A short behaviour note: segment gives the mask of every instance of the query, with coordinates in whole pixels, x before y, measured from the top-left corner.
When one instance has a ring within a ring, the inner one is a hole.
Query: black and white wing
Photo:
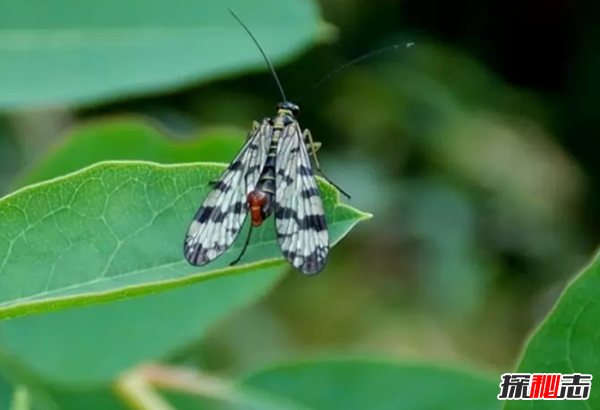
[[[275,219],[278,242],[281,250],[286,259],[296,268],[305,274],[315,274],[321,271],[327,262],[329,253],[329,236],[322,202],[316,180],[313,174],[309,156],[298,124],[294,122],[284,129],[278,145],[276,160]]]
[[[199,208],[190,225],[184,243],[184,256],[189,263],[196,266],[204,265],[222,255],[232,244],[237,237],[247,216],[247,194],[254,189],[266,161],[268,152],[268,148],[272,138],[272,127],[266,118],[260,125],[256,124],[250,133],[247,141],[233,161],[229,165]]]

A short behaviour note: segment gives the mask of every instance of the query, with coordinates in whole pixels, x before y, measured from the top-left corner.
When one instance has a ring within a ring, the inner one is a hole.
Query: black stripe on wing
[[[201,266],[221,256],[235,241],[247,216],[247,193],[254,189],[266,160],[272,136],[272,129],[268,121],[264,120],[249,137],[246,143],[213,187],[196,213],[189,227],[184,243],[184,256],[189,263],[196,266]]]
[[[279,246],[285,258],[296,268],[306,274],[315,274],[321,271],[327,263],[329,252],[329,238],[322,200],[312,169],[307,151],[297,122],[285,128],[278,146],[276,162],[275,222]]]

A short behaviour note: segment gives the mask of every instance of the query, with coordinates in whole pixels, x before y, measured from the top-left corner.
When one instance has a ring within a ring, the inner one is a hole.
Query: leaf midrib
[[[221,275],[240,273],[247,270],[256,269],[269,266],[277,262],[284,263],[284,257],[278,257],[276,258],[271,258],[232,267],[228,266],[221,268],[207,271],[200,274],[193,274],[178,278],[174,278],[136,285],[132,285],[98,292],[92,292],[53,298],[49,297],[50,295],[86,286],[98,284],[104,281],[111,281],[117,278],[129,278],[136,275],[153,271],[158,269],[171,268],[176,265],[180,264],[185,266],[186,262],[181,259],[148,268],[133,270],[122,274],[118,276],[108,277],[100,277],[95,280],[64,287],[50,291],[39,293],[22,298],[14,299],[9,302],[0,303],[0,310],[20,305],[24,302],[38,301],[43,302],[51,300],[63,300],[80,298],[88,295],[92,295],[96,296],[119,292],[129,289],[155,287],[165,283],[175,283],[188,278],[200,276],[204,278]],[[340,234],[338,239],[332,241],[331,246],[335,246],[355,225],[362,220],[369,217],[369,214],[361,215],[345,230]],[[250,247],[274,245],[277,243],[276,238],[251,245]],[[340,207],[354,210],[345,204],[341,203],[335,206],[334,210]],[[230,249],[237,249],[242,247],[233,245]]]

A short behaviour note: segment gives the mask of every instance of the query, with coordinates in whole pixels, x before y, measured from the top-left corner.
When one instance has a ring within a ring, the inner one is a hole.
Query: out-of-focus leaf
[[[78,126],[66,135],[63,143],[57,146],[19,181],[18,185],[22,186],[50,179],[73,172],[97,162],[112,160],[141,160],[162,163],[215,162],[229,162],[243,144],[247,130],[231,129],[214,129],[203,132],[193,142],[181,143],[170,141],[158,129],[147,122],[134,117],[105,119]]]
[[[50,410],[78,410],[84,408],[88,410],[121,410],[138,408],[140,400],[153,403],[153,407],[149,405],[143,408],[166,408],[159,405],[166,404],[177,410],[311,410],[305,406],[299,405],[284,397],[274,396],[259,390],[237,385],[230,380],[218,379],[206,374],[195,373],[200,377],[195,378],[185,370],[183,377],[187,380],[178,389],[172,377],[167,380],[171,386],[168,390],[163,386],[141,377],[137,374],[126,381],[122,377],[118,382],[84,387],[77,387],[52,384],[26,376],[23,381],[37,386],[32,399],[36,399]]]
[[[5,409],[9,409],[12,401],[13,392],[13,388],[8,381],[3,378],[5,377],[0,376],[0,408]]]
[[[556,373],[569,374],[578,373],[596,375],[600,373],[600,363],[597,359],[600,355],[600,346],[597,342],[598,328],[598,317],[600,313],[600,260],[597,255],[590,265],[585,268],[577,278],[568,286],[555,306],[528,343],[516,372],[525,373]],[[600,391],[591,387],[589,399],[585,401],[575,400],[511,400],[506,402],[504,408],[508,410],[519,409],[590,409],[600,406]]]
[[[258,269],[251,274],[227,276],[168,291],[111,303],[18,318],[0,323],[0,337],[4,348],[45,379],[75,385],[103,382],[109,381],[120,372],[143,361],[159,358],[185,346],[203,335],[207,328],[268,292],[283,274],[283,268]]]
[[[282,365],[250,375],[242,380],[241,385],[258,389],[273,395],[287,398],[300,405],[307,406],[314,410],[370,410],[399,409],[422,410],[444,409],[471,410],[496,410],[501,407],[497,398],[498,390],[498,382],[486,375],[416,363],[406,364],[389,361],[358,359],[328,359]]]
[[[5,0],[0,8],[0,62],[0,110],[36,106],[91,104],[114,99],[164,91],[254,68],[266,69],[263,59],[249,37],[226,9],[231,8],[247,23],[273,61],[288,60],[319,39],[324,26],[314,1],[290,0],[283,3],[276,0],[231,0],[227,2],[180,0],[166,2],[159,0],[130,0],[126,3],[114,0],[83,2],[75,0],[35,1]]]

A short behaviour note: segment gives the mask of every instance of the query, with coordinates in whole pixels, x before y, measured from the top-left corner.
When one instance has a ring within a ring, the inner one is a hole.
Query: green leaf
[[[59,383],[82,384],[107,382],[130,366],[146,360],[162,357],[200,337],[209,326],[266,293],[282,276],[287,267],[283,267],[259,270],[252,275],[225,277],[138,298],[35,316],[22,317],[0,323],[0,338],[8,351],[42,377]],[[242,144],[244,132],[216,130],[200,135],[197,141],[183,144],[169,142],[155,128],[134,118],[120,118],[111,120],[97,121],[78,127],[67,136],[66,140],[27,177],[25,181],[41,181],[61,175],[95,162],[110,159],[141,159],[162,162],[188,162],[194,159],[207,160],[230,161]],[[174,247],[179,248],[182,238],[178,235],[174,240]],[[106,356],[107,347],[114,353]],[[72,346],[66,351],[63,346]]]
[[[163,163],[216,162],[229,163],[241,147],[248,131],[230,128],[213,129],[204,132],[191,142],[175,143],[166,138],[161,131],[150,122],[134,116],[91,121],[80,125],[65,135],[64,142],[56,147],[18,182],[19,187],[65,175],[100,161],[115,160],[142,160]]]
[[[597,359],[600,355],[600,346],[598,342],[598,318],[600,314],[600,259],[597,254],[592,263],[583,270],[566,289],[553,309],[533,335],[527,344],[516,372],[533,373],[555,373],[570,374],[574,373],[591,374],[595,377],[600,373],[600,363]],[[507,401],[504,408],[508,410],[519,409],[579,409],[600,407],[600,391],[593,388],[593,380],[588,401],[572,400],[529,400],[525,401],[517,400]]]
[[[198,381],[195,390],[203,395],[193,397],[171,392],[163,392],[165,398],[179,409],[230,410],[381,410],[385,409],[430,410],[438,409],[451,410],[498,410],[501,404],[497,399],[498,387],[495,378],[476,372],[417,363],[402,363],[397,361],[351,358],[321,359],[283,365],[257,372],[238,381],[215,379],[209,375],[201,374],[199,378],[185,378]],[[100,403],[107,408],[122,409],[113,393],[103,386],[80,389],[48,385],[44,395],[53,399],[57,410],[102,409],[95,404]]]
[[[324,25],[314,2],[306,0],[290,0],[283,2],[276,0],[231,0],[226,3],[207,0],[130,0],[125,3],[112,0],[93,2],[72,0],[38,1],[5,0],[0,15],[0,25],[3,29],[0,35],[0,61],[0,109],[55,105],[87,104],[169,90],[243,71],[267,68],[259,52],[242,28],[227,11],[228,7],[233,9],[251,29],[273,61],[289,60],[321,37]]]
[[[285,264],[277,268],[258,270],[251,275],[222,276],[208,281],[110,304],[101,304],[40,315],[18,318],[0,323],[0,339],[7,352],[32,370],[38,376],[62,385],[107,383],[123,370],[140,362],[162,357],[200,337],[209,326],[266,293],[289,268]],[[78,127],[68,135],[64,143],[24,180],[28,182],[50,179],[98,161],[110,159],[142,159],[163,162],[188,162],[195,159],[230,161],[243,142],[244,131],[215,130],[201,135],[198,141],[183,144],[169,142],[155,128],[134,118],[119,118],[113,120],[92,122]],[[179,232],[171,234],[173,248],[179,253],[183,234],[204,193],[207,179],[201,175],[203,189],[183,213]],[[87,304],[89,295],[82,294],[76,304]],[[52,300],[52,309],[61,308],[62,300]],[[159,196],[170,196],[169,192],[154,192]],[[41,185],[54,187],[55,180]],[[138,197],[132,196],[132,202],[140,201]],[[41,310],[47,309],[42,299]],[[113,353],[106,356],[107,349]],[[5,208],[0,200],[0,209]],[[197,172],[207,169],[200,167]]]
[[[195,397],[169,392],[163,392],[165,398],[179,409],[246,410],[370,410],[397,409],[418,410],[451,409],[470,410],[498,410],[501,404],[497,399],[498,385],[495,378],[479,372],[449,368],[420,363],[405,363],[381,359],[347,358],[315,359],[298,363],[284,364],[252,374],[237,381],[219,379],[203,374],[198,379],[186,377],[186,380],[197,380],[196,390],[203,396]],[[115,390],[102,385],[78,388],[45,384],[36,390],[40,398],[53,400],[55,410],[74,410],[84,408],[92,410],[106,408],[117,409],[126,408],[114,394]]]
[[[215,276],[233,274],[276,265],[282,260],[271,224],[267,223],[259,228],[242,264],[230,268],[229,263],[239,252],[240,241],[223,257],[204,267],[192,267],[182,258],[182,241],[191,219],[201,201],[210,190],[208,182],[217,179],[226,167],[222,164],[161,165],[148,162],[123,162],[116,161],[96,164],[79,172],[24,188],[0,200],[0,218],[4,222],[0,240],[0,317],[16,316],[39,310],[43,311],[142,294],[197,282]],[[356,224],[370,216],[340,203],[339,196],[333,187],[321,181],[320,185],[334,244]]]
[[[13,400],[14,390],[8,381],[3,378],[0,373],[0,409],[9,409],[11,405]]]
[[[203,384],[203,395],[193,395],[152,388],[155,395],[178,410],[311,410],[304,406],[300,406],[284,398],[276,397],[255,390],[232,385],[230,381],[218,380],[218,389],[211,385],[214,379],[210,378],[208,383]],[[120,395],[115,387],[99,386],[91,388],[77,388],[49,385],[45,385],[44,390],[40,392],[40,399],[51,400],[53,404],[52,410],[131,410],[133,406],[129,406],[127,400]]]
[[[118,397],[109,388],[99,389],[64,389],[60,390],[56,389],[48,388],[48,393],[52,398],[53,403],[55,404],[53,410],[119,410],[133,410],[129,407]],[[184,407],[176,410],[186,410]]]
[[[225,167],[221,164],[161,165],[147,162],[104,162],[69,175],[28,187],[0,200],[0,209],[4,227],[0,244],[2,262],[0,269],[0,317],[6,317],[83,305],[164,290],[213,278],[227,278],[233,274],[260,270],[281,265],[282,260],[271,224],[261,227],[241,264],[230,268],[227,263],[239,252],[239,242],[229,254],[202,268],[191,267],[182,257],[182,240],[191,218],[208,189],[208,181],[217,178]],[[175,342],[188,341],[192,331],[198,332],[202,325],[191,329],[171,329],[172,333],[187,332],[185,337],[164,335],[172,342],[165,343],[153,333],[161,328],[143,327],[128,334],[126,358],[114,352],[112,358],[102,357],[109,343],[119,349],[118,330],[105,337],[100,330],[109,326],[117,329],[132,325],[126,317],[127,306],[115,304],[104,308],[94,321],[88,321],[83,309],[52,319],[50,315],[5,322],[0,329],[0,338],[10,351],[46,378],[86,381],[110,378],[125,367],[174,347]],[[320,181],[333,243],[339,241],[354,225],[369,216],[340,203],[337,193],[332,187]],[[136,307],[136,319],[147,313],[160,315],[160,296]],[[240,278],[239,286],[232,286],[231,292],[262,285]],[[72,351],[60,354],[66,343],[73,347]],[[193,303],[195,292],[191,289],[187,303]],[[205,299],[196,302],[204,309],[210,309],[210,305],[203,305]],[[264,273],[268,285],[275,279]],[[140,351],[132,357],[132,348]],[[223,284],[222,293],[230,288]],[[152,303],[158,311],[149,310]],[[174,311],[182,311],[180,304]],[[205,320],[211,321],[210,312]]]
[[[501,408],[497,398],[498,390],[498,382],[493,378],[464,370],[452,369],[417,363],[410,364],[390,361],[353,358],[345,359],[325,359],[282,365],[250,375],[242,380],[241,384],[273,395],[288,399],[300,405],[306,406],[313,410],[386,410],[390,409],[427,410],[439,409],[450,410],[495,410]]]
[[[121,372],[142,362],[161,358],[177,349],[182,348],[205,333],[210,326],[247,305],[268,292],[283,275],[284,271],[280,268],[262,269],[247,275],[226,276],[180,288],[136,298],[81,308],[17,318],[0,324],[0,338],[3,348],[43,379],[66,385],[85,385],[110,382]]]
[[[42,315],[23,317],[0,323],[0,338],[11,353],[33,368],[37,373],[51,380],[82,383],[96,383],[111,380],[115,375],[133,364],[166,355],[200,337],[209,326],[264,294],[281,278],[284,267],[260,271],[253,275],[229,277],[109,304],[103,304]],[[45,159],[25,180],[35,182],[56,177],[98,161],[110,159],[140,159],[164,162],[188,162],[194,159],[230,161],[242,145],[244,133],[225,130],[215,130],[202,134],[198,141],[183,144],[170,142],[151,126],[134,118],[119,118],[114,120],[95,121],[76,128],[52,155]],[[111,346],[114,354],[105,355],[106,348]],[[68,351],[61,347],[72,346]]]
[[[130,405],[134,396],[140,397],[150,389],[153,395],[170,404],[178,410],[192,409],[215,410],[310,410],[304,406],[300,406],[287,399],[270,395],[252,388],[237,385],[232,381],[202,373],[197,380],[192,379],[195,388],[193,396],[190,390],[180,391],[167,391],[143,381],[137,374],[133,379],[129,376],[129,382],[123,383],[124,379],[110,383],[101,383],[87,386],[75,385],[60,385],[40,379],[26,368],[13,357],[7,356],[5,351],[0,349],[0,362],[12,371],[11,380],[19,386],[27,386],[30,400],[37,406],[33,410],[43,409],[56,410],[104,410],[108,409],[115,410],[138,408]],[[0,403],[6,403],[7,409],[12,389],[9,383],[0,376]],[[184,369],[184,379],[189,380],[188,370]],[[127,385],[127,393],[123,392]]]

